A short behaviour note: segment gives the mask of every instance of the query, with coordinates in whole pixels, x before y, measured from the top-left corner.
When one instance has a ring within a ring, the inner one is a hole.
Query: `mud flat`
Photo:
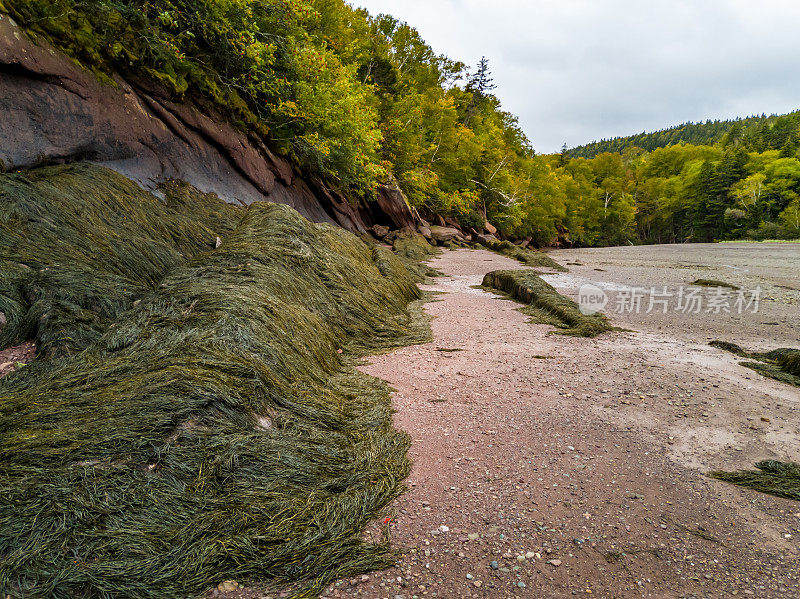
[[[587,339],[552,334],[552,327],[529,323],[515,303],[474,287],[487,271],[522,267],[519,263],[486,251],[447,251],[431,263],[445,274],[430,288],[441,294],[425,308],[433,317],[433,341],[372,358],[363,370],[388,381],[394,388],[395,424],[412,435],[410,490],[395,503],[389,528],[401,555],[397,568],[340,581],[326,590],[325,597],[684,597],[798,597],[800,504],[727,484],[704,476],[709,470],[746,468],[761,459],[800,460],[800,391],[739,366],[736,356],[708,346],[709,339],[723,337],[750,347],[797,346],[798,291],[800,246],[738,245],[567,250],[550,254],[571,271],[545,278],[573,297],[585,280],[609,286],[677,287],[701,278],[724,280],[745,290],[761,285],[763,298],[757,314],[644,314],[607,312],[615,325],[628,329]]]
[[[604,311],[621,326],[666,334],[690,341],[702,342],[713,339],[722,339],[761,349],[797,345],[800,341],[800,243],[726,243],[722,244],[693,244],[563,250],[549,252],[554,259],[568,266],[571,272],[545,278],[566,295],[576,298],[580,287],[588,282],[608,291],[609,302]],[[717,292],[712,286],[700,289],[703,300],[699,314],[678,309],[678,292],[684,288],[684,307],[691,283],[698,280],[719,281],[739,288],[745,299],[740,312],[737,304],[738,290],[723,287],[722,294],[728,296],[728,305],[718,302],[719,310],[709,302]],[[631,310],[625,292],[635,288],[641,295],[641,310]],[[759,300],[757,308],[747,305],[755,293]],[[661,300],[667,301],[667,312],[663,311]],[[651,296],[655,304],[649,312]]]

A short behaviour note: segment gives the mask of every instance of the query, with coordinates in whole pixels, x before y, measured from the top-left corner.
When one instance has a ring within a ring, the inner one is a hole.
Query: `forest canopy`
[[[451,215],[467,227],[481,227],[487,218],[507,237],[526,238],[541,246],[558,242],[587,245],[651,242],[705,241],[744,237],[800,237],[799,114],[687,125],[655,133],[603,142],[555,155],[537,155],[514,115],[504,110],[495,94],[489,61],[470,66],[435,52],[413,27],[388,15],[373,15],[337,0],[0,0],[0,7],[35,38],[44,39],[111,83],[116,72],[132,82],[158,83],[178,101],[189,101],[213,109],[247,132],[261,136],[307,175],[320,177],[350,197],[371,199],[378,184],[395,181],[421,213]]]

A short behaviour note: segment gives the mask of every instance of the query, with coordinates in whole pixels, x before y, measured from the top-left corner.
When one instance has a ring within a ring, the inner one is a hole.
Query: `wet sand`
[[[708,339],[721,338],[750,347],[798,346],[798,302],[798,282],[800,246],[738,245],[622,248],[553,251],[552,256],[571,270],[549,279],[566,294],[575,294],[582,281],[648,288],[685,285],[698,278],[720,279],[746,289],[761,285],[765,296],[758,314],[610,314],[615,324],[630,330],[587,339],[559,336],[546,326],[528,323],[515,303],[472,288],[488,270],[522,267],[518,263],[485,251],[445,252],[431,263],[445,274],[432,288],[442,294],[425,308],[432,316],[434,342],[371,358],[364,371],[387,380],[394,388],[395,425],[412,435],[410,491],[393,506],[392,538],[402,555],[396,568],[333,584],[324,597],[431,597],[799,597],[800,504],[725,484],[704,476],[708,470],[745,468],[764,458],[800,460],[800,389],[767,379],[739,365],[735,356],[708,346]]]

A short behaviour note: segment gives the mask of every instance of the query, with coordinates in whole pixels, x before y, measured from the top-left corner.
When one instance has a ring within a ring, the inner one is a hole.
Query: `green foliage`
[[[494,94],[490,66],[485,57],[473,68],[435,53],[414,28],[388,15],[373,16],[340,0],[5,0],[1,7],[34,37],[46,39],[109,82],[118,73],[134,83],[145,80],[159,84],[178,101],[189,101],[219,113],[289,157],[306,175],[323,178],[347,195],[373,198],[377,183],[393,178],[419,212],[452,215],[468,226],[482,226],[485,217],[506,236],[531,239],[540,247],[552,244],[601,245],[726,240],[740,238],[800,238],[800,113],[683,125],[651,134],[601,142],[552,156],[536,156],[514,115],[505,112]]]
[[[357,80],[354,66],[345,64],[333,50],[310,34],[324,16],[307,0],[82,0],[8,0],[4,6],[14,19],[35,36],[41,36],[108,80],[114,72],[159,83],[178,100],[193,99],[202,104],[210,104],[244,128],[258,134],[268,135],[270,142],[307,171],[338,181],[342,186],[365,190],[385,174],[377,158],[380,135],[370,89]]]
[[[310,223],[286,206],[258,202],[246,209],[228,207],[215,198],[181,186],[164,205],[118,175],[97,166],[49,168],[3,178],[5,221],[20,229],[17,238],[3,228],[3,267],[24,257],[30,266],[18,269],[16,282],[24,286],[57,265],[65,268],[54,302],[89,296],[99,303],[81,307],[80,319],[62,319],[61,326],[80,346],[36,362],[0,380],[0,594],[29,597],[195,597],[223,579],[272,581],[287,587],[293,597],[313,597],[333,579],[388,566],[392,560],[385,541],[374,544],[362,540],[362,532],[403,489],[402,481],[409,471],[408,436],[394,429],[386,385],[354,369],[359,355],[427,338],[427,328],[406,309],[420,295],[409,273],[390,251],[368,245],[340,228]],[[126,296],[112,288],[108,306],[100,303],[109,282],[119,287],[124,279],[136,287]],[[23,321],[36,302],[20,306]],[[90,322],[91,335],[73,335]],[[214,250],[215,232],[224,236],[223,244]]]
[[[475,210],[471,210],[459,215],[459,222],[463,227],[468,228],[482,229],[484,225],[485,220],[482,214]]]

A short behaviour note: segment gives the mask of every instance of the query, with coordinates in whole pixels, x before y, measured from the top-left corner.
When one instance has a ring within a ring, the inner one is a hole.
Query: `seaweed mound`
[[[171,182],[163,186],[163,201],[118,173],[96,165],[78,164],[0,175],[0,309],[8,323],[0,331],[0,348],[34,339],[42,356],[53,357],[78,352],[97,339],[116,317],[147,292],[154,290],[166,272],[199,253],[215,248],[217,236],[226,236],[243,216],[243,209],[226,203],[212,194],[202,194],[183,183]]]
[[[310,223],[286,206],[263,203],[230,212],[214,199],[184,188],[185,209],[148,197],[104,169],[71,167],[42,175],[41,181],[5,180],[3,190],[37,186],[39,201],[3,214],[3,251],[21,266],[0,293],[4,307],[14,306],[8,337],[36,333],[45,346],[67,349],[55,359],[41,359],[0,381],[0,593],[28,597],[186,597],[228,578],[282,584],[297,597],[312,597],[332,579],[388,565],[392,559],[387,542],[366,543],[361,532],[401,493],[408,470],[409,437],[393,428],[387,387],[353,368],[359,355],[428,338],[428,328],[407,309],[420,294],[409,273],[390,251],[368,246],[345,230]],[[12,252],[4,241],[16,225],[32,256]],[[100,186],[118,186],[120,192],[90,200],[94,176]],[[82,331],[74,340],[57,339],[57,331]],[[97,238],[72,238],[73,231],[87,234],[97,226]],[[50,323],[55,313],[64,314],[64,327]],[[37,239],[29,237],[50,228],[57,233]],[[65,273],[60,281],[48,279],[50,270]],[[214,250],[217,234],[224,242]]]
[[[560,294],[557,290],[530,270],[502,270],[486,273],[481,286],[499,290],[528,305],[522,311],[532,317],[533,321],[544,324],[550,324],[559,328],[559,333],[572,336],[593,337],[613,329],[606,317],[600,314],[584,315],[576,303]]]
[[[402,234],[394,240],[392,245],[395,254],[405,266],[415,277],[418,282],[423,282],[430,278],[440,275],[439,271],[429,266],[426,261],[440,253],[440,249],[432,245],[421,235],[417,233],[412,233],[407,235]]]
[[[492,241],[486,247],[495,252],[517,260],[527,266],[549,268],[562,272],[567,272],[567,269],[558,263],[545,253],[533,250],[516,245],[508,241]]]
[[[762,375],[785,383],[800,386],[800,350],[791,348],[780,348],[764,352],[750,352],[731,342],[717,340],[710,342],[711,346],[719,348],[744,358],[756,361],[750,362],[740,362],[740,365],[753,369]]]
[[[705,279],[701,278],[693,281],[689,284],[694,286],[709,287],[713,287],[726,288],[734,290],[738,290],[741,289],[737,286],[723,281],[712,279]]]

